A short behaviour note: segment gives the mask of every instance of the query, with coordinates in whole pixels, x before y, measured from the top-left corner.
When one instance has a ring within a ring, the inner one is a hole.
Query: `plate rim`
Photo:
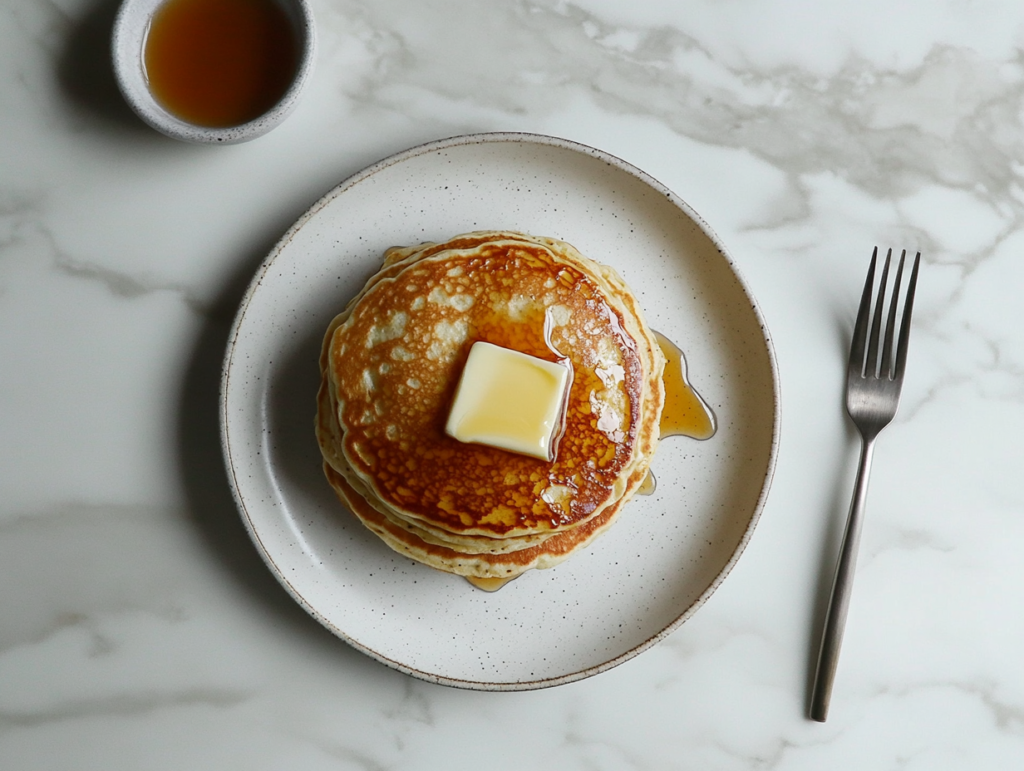
[[[779,451],[781,427],[781,386],[775,349],[763,314],[745,279],[718,235],[687,202],[647,172],[610,153],[576,141],[549,135],[524,132],[482,132],[454,136],[419,144],[388,156],[347,177],[310,206],[282,236],[257,268],[238,306],[229,334],[222,366],[219,396],[221,451],[233,498],[244,525],[261,558],[281,585],[306,612],[340,639],[366,655],[392,668],[425,681],[463,689],[485,691],[518,691],[548,688],[588,678],[618,666],[652,647],[676,630],[701,608],[729,575],[744,552],[761,517],[774,476]],[[636,178],[666,198],[692,220],[714,246],[736,279],[754,314],[760,329],[771,372],[773,409],[771,445],[763,482],[749,521],[732,554],[704,591],[672,622],[646,640],[604,662],[569,673],[540,679],[498,682],[463,679],[424,671],[389,657],[358,641],[331,622],[298,592],[274,561],[255,528],[240,492],[233,459],[228,421],[228,398],[235,347],[251,301],[274,262],[294,237],[316,214],[344,192],[385,169],[419,156],[461,146],[486,143],[513,143],[542,145],[579,153],[604,162]]]

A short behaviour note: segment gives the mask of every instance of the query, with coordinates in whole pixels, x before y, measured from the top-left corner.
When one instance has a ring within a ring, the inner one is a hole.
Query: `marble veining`
[[[1024,344],[1018,296],[1024,273],[1024,10],[1011,0],[929,2],[625,3],[603,0],[314,1],[320,47],[315,76],[294,115],[266,137],[231,148],[190,148],[150,132],[120,102],[106,56],[114,2],[10,0],[0,8],[0,399],[0,769],[427,769],[478,766],[591,769],[1009,769],[1024,764],[1024,561],[1024,494],[1018,480],[1024,427]],[[711,601],[667,640],[623,666],[582,682],[531,693],[469,693],[412,680],[351,650],[306,616],[272,579],[244,534],[224,480],[215,422],[219,370],[231,316],[259,260],[307,206],[349,174],[404,147],[446,136],[492,130],[549,133],[599,147],[643,168],[692,204],[722,238],[760,303],[776,346],[782,377],[782,446],[770,499],[748,550]],[[829,723],[814,725],[804,717],[814,649],[851,488],[856,445],[840,401],[846,350],[868,257],[874,245],[924,252],[907,382],[900,414],[879,441],[854,598]]]

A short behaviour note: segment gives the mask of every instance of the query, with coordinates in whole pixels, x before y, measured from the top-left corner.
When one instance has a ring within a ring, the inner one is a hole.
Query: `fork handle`
[[[874,443],[874,437],[864,437],[853,498],[837,566],[823,632],[812,693],[810,715],[813,720],[821,722],[826,721],[852,590],[853,580],[860,537]]]

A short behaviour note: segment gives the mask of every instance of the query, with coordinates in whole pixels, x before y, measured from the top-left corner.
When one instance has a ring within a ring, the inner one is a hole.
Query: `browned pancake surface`
[[[469,532],[493,535],[566,529],[590,518],[606,504],[631,459],[644,376],[633,340],[623,330],[623,321],[586,273],[552,259],[548,251],[535,243],[504,241],[478,246],[467,238],[466,249],[447,248],[401,269],[401,253],[382,277],[361,296],[348,319],[335,331],[327,352],[343,436],[342,445],[346,461],[383,502],[410,516],[454,533]],[[572,362],[573,374],[565,427],[554,463],[487,447],[460,443],[443,433],[452,398],[471,344],[482,340],[553,361],[563,357]],[[594,394],[617,390],[621,399],[621,427],[614,426],[595,412]]]
[[[325,475],[341,501],[366,526],[394,550],[436,569],[464,576],[484,578],[513,578],[530,569],[551,567],[568,558],[573,552],[585,547],[612,524],[624,502],[620,500],[605,509],[596,517],[571,530],[555,534],[539,545],[503,554],[468,554],[445,547],[425,542],[414,534],[396,525],[371,506],[326,462],[324,466]]]

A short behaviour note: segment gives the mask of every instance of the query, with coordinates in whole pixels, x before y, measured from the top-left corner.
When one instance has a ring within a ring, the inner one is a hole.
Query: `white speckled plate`
[[[259,269],[239,310],[228,347],[222,383],[222,439],[232,485],[243,519],[267,565],[307,611],[348,643],[394,668],[427,680],[466,688],[512,690],[554,686],[605,671],[648,648],[691,616],[726,576],[750,537],[766,496],[774,466],[778,435],[778,396],[775,357],[761,315],[716,236],[683,201],[643,172],[606,153],[561,139],[523,134],[483,134],[435,142],[393,156],[348,179],[322,199],[291,228]],[[706,443],[676,437],[663,442],[652,467],[659,483],[655,495],[633,499],[612,529],[583,552],[553,569],[531,572],[492,595],[478,590],[459,578],[436,572],[392,552],[342,508],[324,479],[313,429],[321,336],[328,323],[379,266],[384,249],[480,230],[517,230],[567,240],[593,259],[615,266],[639,297],[652,326],[684,348],[692,381],[719,416],[719,433]]]

